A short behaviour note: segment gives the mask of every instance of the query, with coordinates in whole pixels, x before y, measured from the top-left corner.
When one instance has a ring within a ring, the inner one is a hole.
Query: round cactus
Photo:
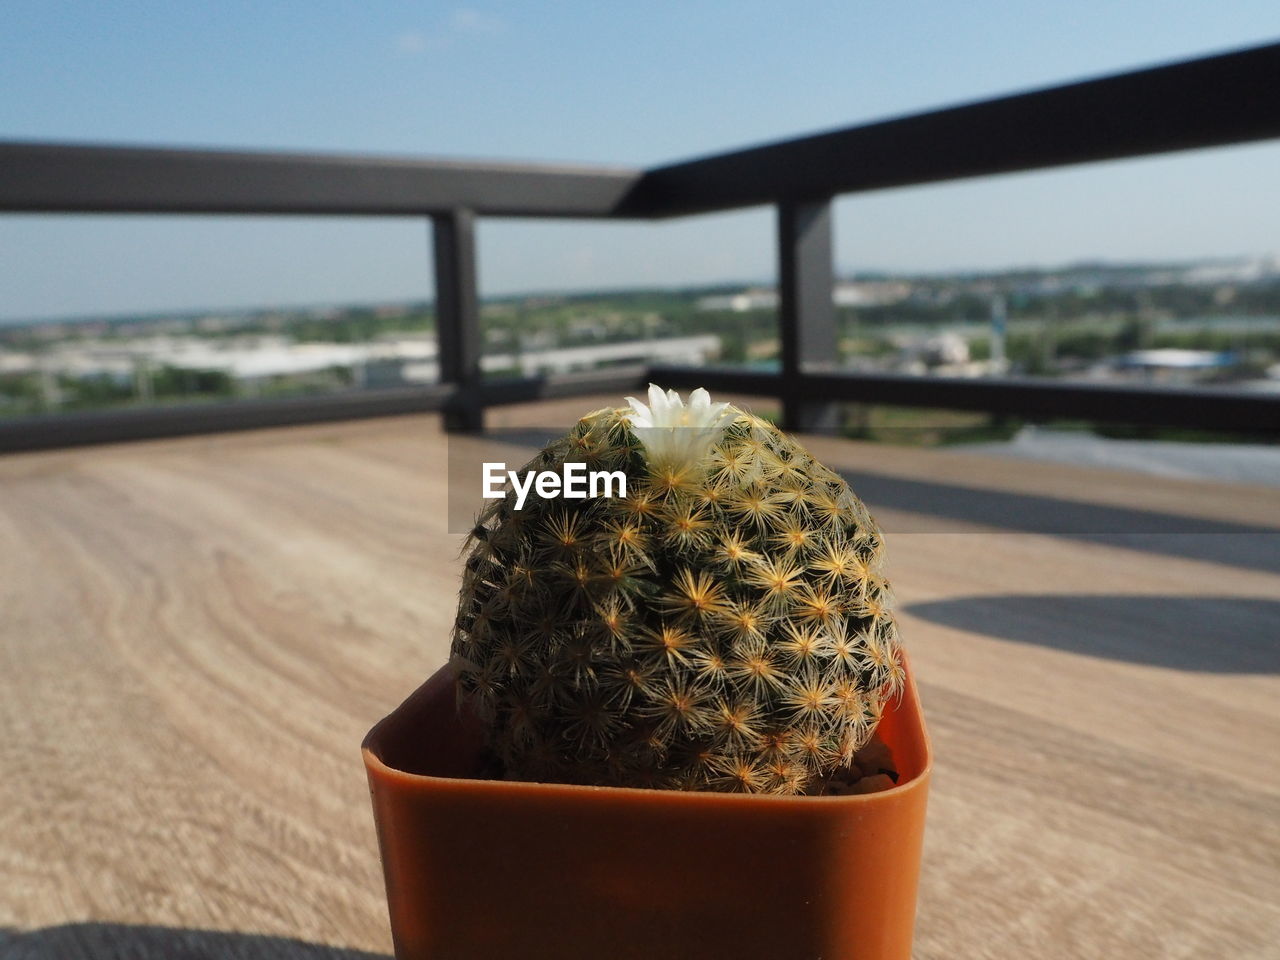
[[[676,394],[650,387],[648,406],[629,397],[630,408],[597,410],[543,450],[524,471],[561,471],[567,462],[626,474],[626,495],[570,499],[531,492],[518,510],[514,493],[489,505],[471,535],[452,649],[461,695],[486,723],[490,747],[511,779],[621,786],[802,794],[846,763],[871,738],[886,700],[900,691],[904,679],[887,583],[881,574],[882,538],[870,515],[845,482],[768,422],[695,391],[687,408]]]

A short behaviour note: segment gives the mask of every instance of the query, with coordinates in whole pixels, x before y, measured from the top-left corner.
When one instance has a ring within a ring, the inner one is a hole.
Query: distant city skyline
[[[1280,6],[1261,0],[1180,5],[1175,17],[1160,0],[1049,2],[1024,9],[982,0],[969,4],[801,4],[781,17],[773,4],[654,3],[641,12],[571,1],[535,11],[512,0],[468,7],[391,2],[367,9],[296,3],[146,4],[136,7],[13,0],[0,43],[0,138],[524,160],[555,159],[639,166],[1272,41],[1280,34]],[[1084,260],[1183,260],[1267,253],[1280,247],[1280,143],[1266,143],[881,192],[842,199],[836,205],[837,261],[842,271],[938,272]],[[428,230],[420,220],[0,215],[0,319],[433,298]],[[695,285],[774,276],[773,213],[757,209],[658,223],[481,221],[479,237],[482,294]]]
[[[836,271],[836,303],[841,303],[840,290],[843,284],[858,283],[858,278],[882,278],[896,282],[911,279],[995,278],[1005,274],[1040,273],[1052,276],[1101,270],[1150,270],[1207,268],[1193,271],[1192,282],[1201,284],[1252,282],[1259,277],[1246,274],[1259,272],[1266,281],[1280,276],[1280,252],[1264,252],[1238,256],[1196,257],[1178,260],[1111,260],[1083,259],[1057,264],[1015,264],[988,269],[930,270],[899,271],[864,268]],[[301,314],[367,307],[390,308],[434,302],[434,296],[424,297],[377,297],[348,300],[253,303],[197,303],[193,305],[149,307],[142,310],[102,311],[40,316],[0,316],[0,328],[26,324],[85,323],[110,321],[251,314]],[[485,294],[480,301],[539,300],[643,291],[725,291],[731,294],[777,289],[773,278],[728,278],[705,283],[608,285],[586,288],[546,288]],[[1212,278],[1217,264],[1232,267],[1219,279]]]
[[[1280,275],[1280,252],[1267,251],[1240,255],[1148,260],[1111,260],[1088,257],[1057,264],[1018,263],[986,268],[897,271],[866,266],[836,270],[836,299],[839,304],[839,287],[858,278],[883,277],[889,280],[924,279],[981,278],[1022,273],[1067,274],[1100,270],[1155,270],[1221,265],[1250,266],[1261,271],[1267,281]],[[330,300],[277,301],[253,303],[213,303],[160,306],[129,310],[22,316],[0,316],[0,327],[36,323],[111,321],[162,318],[170,314],[173,318],[281,312],[285,313],[368,308],[391,308],[434,301],[434,294],[427,296],[355,298]],[[623,284],[575,288],[538,288],[485,293],[481,299],[485,302],[525,298],[535,300],[652,290],[723,290],[737,293],[754,290],[776,290],[774,278],[731,277],[683,284]],[[1224,278],[1198,277],[1196,283],[1233,283],[1241,281],[1238,269]]]

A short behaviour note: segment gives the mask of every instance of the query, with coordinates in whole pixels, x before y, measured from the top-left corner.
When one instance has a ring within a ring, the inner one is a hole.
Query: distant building
[[[491,373],[509,373],[526,377],[591,370],[603,367],[650,363],[666,363],[685,366],[701,366],[720,354],[720,337],[713,335],[694,336],[509,352],[485,355],[481,360],[482,370]],[[429,357],[414,359],[379,358],[366,361],[360,373],[362,385],[372,388],[431,383],[439,381],[439,365],[433,348]]]
[[[962,336],[953,332],[945,332],[940,334],[912,339],[903,348],[897,360],[897,368],[902,372],[917,374],[931,373],[959,376],[977,376],[986,372],[986,364],[972,365],[968,341]]]
[[[833,290],[833,301],[838,306],[860,307],[885,305],[899,302],[908,298],[912,292],[910,284],[900,281],[855,281],[837,283]]]
[[[838,306],[861,307],[895,303],[905,299],[912,293],[910,285],[901,281],[847,281],[836,283],[833,288],[833,303]],[[739,293],[708,296],[699,299],[696,304],[698,310],[744,312],[753,310],[776,309],[779,302],[777,290],[770,288],[750,288]]]
[[[736,294],[708,296],[699,299],[695,305],[699,311],[722,311],[745,312],[753,310],[776,309],[779,301],[777,291],[770,289],[754,288]]]
[[[1134,351],[1117,357],[1110,363],[1113,369],[1122,373],[1128,371],[1144,380],[1174,383],[1190,383],[1203,378],[1208,374],[1233,368],[1239,363],[1240,357],[1236,353],[1170,348]]]

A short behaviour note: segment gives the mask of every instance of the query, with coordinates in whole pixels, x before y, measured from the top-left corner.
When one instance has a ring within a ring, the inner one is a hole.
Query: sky
[[[1271,0],[969,2],[852,0],[835,3],[581,2],[368,3],[6,0],[0,24],[0,139],[650,165],[1280,39],[1280,5]],[[1164,260],[1280,253],[1280,142],[849,196],[836,205],[837,268],[920,272],[1061,264],[1084,259]],[[427,226],[416,219],[0,215],[0,320],[77,315],[420,299],[433,296]],[[773,281],[774,212],[760,208],[652,224],[483,220],[478,233],[481,293],[692,285],[725,281]]]

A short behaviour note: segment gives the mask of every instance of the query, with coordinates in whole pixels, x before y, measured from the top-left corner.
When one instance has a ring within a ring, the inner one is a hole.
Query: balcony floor
[[[351,958],[390,953],[381,875],[358,745],[364,732],[444,660],[456,595],[460,538],[445,530],[445,441],[432,415],[0,458],[0,956],[174,956]],[[1280,936],[1280,492],[814,438],[812,452],[848,474],[885,529],[904,638],[911,651],[937,755],[917,928],[917,958],[1274,957]],[[567,424],[590,400],[495,410],[492,423],[515,438],[529,424]]]

